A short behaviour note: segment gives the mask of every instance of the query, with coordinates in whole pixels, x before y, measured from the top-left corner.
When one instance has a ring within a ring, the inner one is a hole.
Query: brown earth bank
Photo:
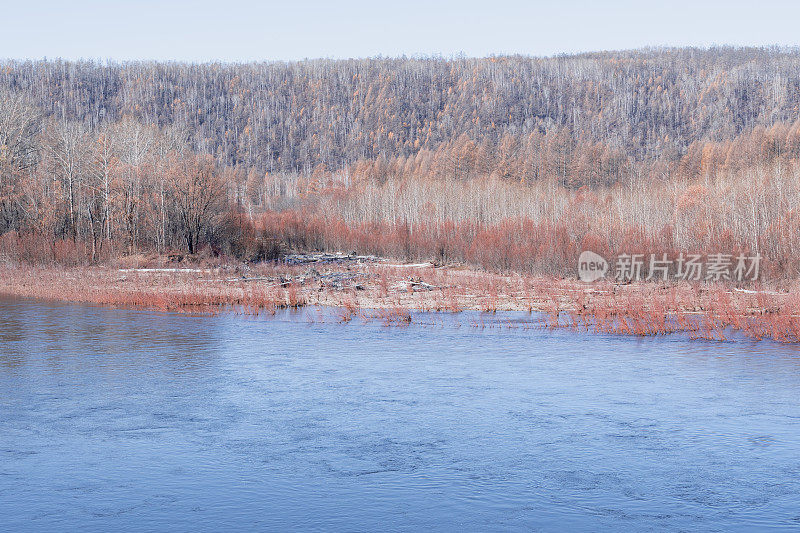
[[[156,256],[132,256],[107,265],[87,267],[35,267],[11,263],[0,264],[0,293],[7,296],[186,312],[231,312],[249,314],[275,313],[278,309],[311,306],[334,308],[337,321],[348,322],[354,318],[377,319],[388,325],[407,325],[415,321],[413,311],[459,312],[469,310],[492,314],[504,311],[535,313],[537,318],[529,323],[551,328],[561,327],[605,333],[646,336],[683,332],[694,338],[724,340],[732,335],[794,343],[800,341],[800,294],[792,285],[768,290],[761,287],[738,287],[723,283],[662,283],[644,282],[621,284],[605,280],[589,284],[571,279],[487,272],[456,265],[436,266],[430,263],[403,264],[372,256],[321,254],[288,255],[281,262],[250,264]]]

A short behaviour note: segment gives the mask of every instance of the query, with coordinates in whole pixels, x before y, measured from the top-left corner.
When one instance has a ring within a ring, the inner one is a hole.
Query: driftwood
[[[419,278],[410,277],[406,280],[399,283],[397,286],[398,289],[404,290],[407,292],[430,291],[442,288],[423,281]]]
[[[324,274],[320,274],[312,270],[314,274],[311,278],[319,283],[319,288],[332,288],[340,290],[342,289],[351,288],[358,290],[364,290],[365,287],[357,281],[370,277],[366,274],[361,272],[335,272]]]
[[[125,269],[118,269],[119,272],[128,273],[210,273],[214,271],[211,269],[187,268],[129,268]]]
[[[304,254],[294,254],[286,255],[283,259],[286,264],[291,265],[322,264],[359,263],[372,263],[384,261],[384,259],[370,255],[361,256],[354,253],[349,254],[335,253],[308,253]]]
[[[240,277],[227,279],[228,282],[268,282],[275,286],[287,287],[294,284],[301,285],[307,285],[313,283],[317,283],[321,291],[324,288],[330,288],[339,290],[351,288],[358,290],[364,290],[365,286],[357,281],[370,277],[366,274],[361,272],[341,272],[321,273],[312,268],[302,275],[298,276],[254,277]]]

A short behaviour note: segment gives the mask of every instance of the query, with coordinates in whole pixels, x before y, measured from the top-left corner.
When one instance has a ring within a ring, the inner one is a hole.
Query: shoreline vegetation
[[[564,328],[607,334],[651,336],[685,332],[690,338],[724,341],[733,335],[758,340],[767,339],[783,343],[800,343],[800,298],[795,290],[742,289],[725,283],[651,282],[618,283],[604,280],[588,284],[577,280],[522,274],[491,273],[459,265],[436,266],[431,263],[400,263],[377,257],[322,253],[289,255],[283,261],[251,264],[216,261],[177,263],[164,256],[135,256],[100,266],[35,266],[9,263],[0,264],[0,295],[56,301],[95,304],[117,307],[196,313],[274,314],[279,308],[332,307],[336,321],[347,323],[357,318],[395,327],[412,324],[417,311],[455,313],[470,311],[492,314],[507,311],[526,312],[536,317],[514,325],[499,320],[475,322],[473,326]]]
[[[800,49],[722,48],[649,49],[548,58],[522,57],[334,60],[232,65],[133,62],[128,64],[50,61],[0,63],[0,253],[22,263],[82,265],[103,263],[141,251],[198,253],[204,246],[243,261],[273,259],[290,250],[348,250],[411,261],[468,264],[488,271],[519,272],[547,277],[571,277],[580,252],[589,249],[605,257],[633,253],[761,255],[763,279],[791,281],[800,273]]]
[[[344,322],[370,313],[393,325],[413,322],[412,311],[541,311],[544,326],[636,335],[684,332],[697,338],[724,339],[736,334],[785,342],[800,342],[800,115],[800,49],[715,47],[647,49],[546,58],[520,57],[333,60],[220,65],[143,62],[0,61],[0,233],[1,291],[13,295],[159,309],[261,313],[287,307],[332,306]],[[572,279],[584,250],[606,258],[656,257],[665,281],[618,284],[608,280],[586,285]],[[758,258],[751,284],[680,282],[684,258],[704,256],[711,282],[726,257],[737,272],[740,258]],[[291,253],[349,251],[376,256],[322,261]]]

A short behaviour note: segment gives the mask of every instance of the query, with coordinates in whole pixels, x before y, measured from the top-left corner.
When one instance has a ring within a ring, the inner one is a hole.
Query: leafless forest
[[[413,259],[465,262],[495,270],[571,274],[582,248],[605,254],[642,252],[759,253],[765,257],[765,271],[777,277],[794,277],[800,264],[800,49],[719,48],[711,49],[660,49],[546,58],[524,57],[332,60],[251,64],[109,63],[49,61],[0,63],[0,255],[16,262],[86,264],[144,251],[224,254],[247,260],[272,257],[282,249],[350,250]]]

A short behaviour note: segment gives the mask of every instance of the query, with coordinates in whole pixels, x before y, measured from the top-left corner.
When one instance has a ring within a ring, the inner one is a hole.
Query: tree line
[[[47,117],[23,95],[2,90],[0,94],[0,233],[12,232],[16,235],[33,235],[47,247],[65,241],[81,245],[81,254],[75,249],[76,257],[94,261],[115,253],[134,253],[142,247],[163,251],[170,248],[183,248],[193,254],[201,241],[209,236],[221,213],[228,209],[228,187],[223,169],[212,156],[187,149],[185,140],[173,130],[163,129],[126,119],[90,130],[85,123]]]
[[[184,132],[191,149],[214,156],[221,164],[254,168],[259,171],[312,173],[317,168],[333,172],[358,162],[461,149],[468,142],[513,156],[519,143],[539,134],[546,142],[535,141],[523,150],[544,150],[567,157],[587,146],[610,159],[630,162],[683,156],[693,142],[729,140],[756,127],[796,121],[800,94],[800,52],[795,49],[763,48],[689,48],[616,52],[547,58],[524,57],[328,60],[239,64],[197,64],[140,62],[114,63],[52,61],[10,61],[0,64],[0,87],[28,96],[48,117],[81,122],[91,131],[129,117],[143,124],[174,127]],[[616,163],[601,173],[603,181],[616,181],[621,174]]]
[[[295,242],[303,232],[275,226],[275,212],[293,213],[295,222],[316,220],[342,230],[382,223],[407,250],[415,231],[457,223],[470,228],[459,239],[469,239],[514,217],[529,220],[541,232],[562,232],[564,239],[529,245],[555,251],[567,237],[575,249],[587,235],[568,206],[591,190],[595,212],[583,207],[582,217],[600,216],[612,204],[618,229],[601,234],[607,248],[637,232],[651,240],[675,231],[669,242],[688,248],[730,238],[738,248],[767,248],[778,254],[796,250],[787,228],[794,228],[795,188],[792,181],[800,151],[800,50],[776,48],[689,48],[628,51],[553,57],[411,58],[224,64],[132,62],[6,61],[0,64],[0,234],[12,235],[18,247],[38,247],[31,255],[73,256],[92,261],[137,251],[183,249],[193,254],[203,245],[249,257],[264,256],[263,232],[267,227]],[[317,246],[351,246],[364,241],[335,239],[326,228],[324,238],[308,238]],[[707,205],[736,205],[729,217],[709,213]],[[707,203],[698,206],[679,192],[694,189]],[[460,259],[476,256],[453,250],[445,254]],[[437,252],[419,244],[420,253]]]

